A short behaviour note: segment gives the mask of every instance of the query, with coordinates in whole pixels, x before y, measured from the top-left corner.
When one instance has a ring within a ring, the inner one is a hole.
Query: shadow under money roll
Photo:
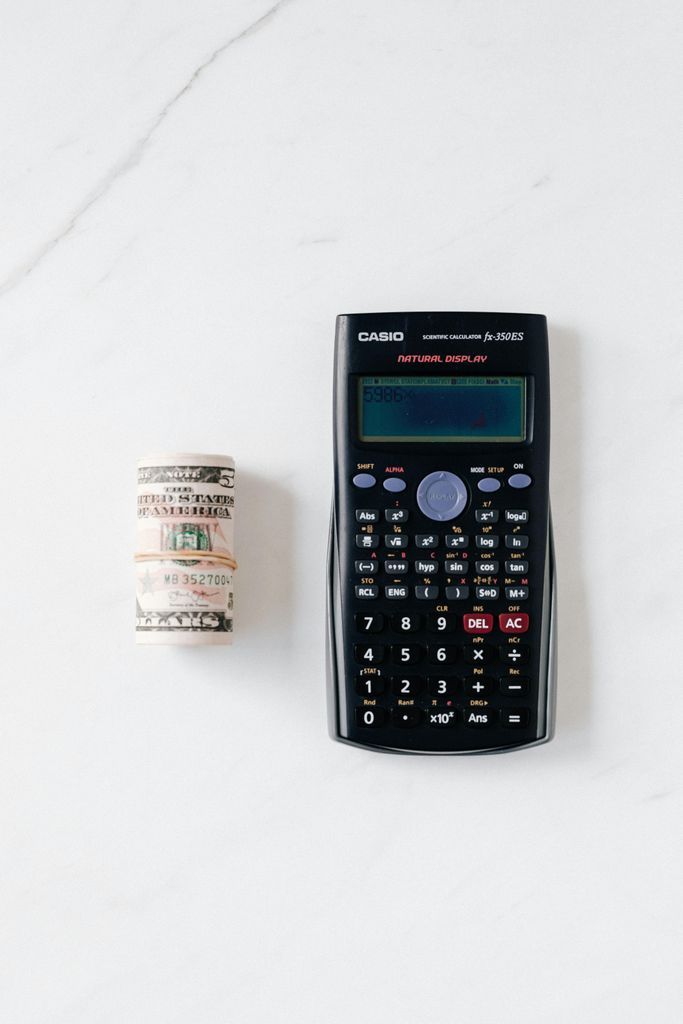
[[[136,578],[136,642],[142,644],[231,644],[233,629],[233,579],[237,564],[234,558],[235,475],[234,461],[230,456],[175,453],[151,456],[138,460]]]

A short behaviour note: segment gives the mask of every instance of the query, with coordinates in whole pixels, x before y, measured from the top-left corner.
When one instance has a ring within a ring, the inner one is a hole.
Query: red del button
[[[520,613],[507,613],[499,615],[499,627],[502,632],[508,634],[516,634],[525,633],[529,627],[529,618],[528,614]]]
[[[493,628],[493,614],[467,614],[463,616],[463,622],[464,630],[470,634],[485,634],[491,632]]]

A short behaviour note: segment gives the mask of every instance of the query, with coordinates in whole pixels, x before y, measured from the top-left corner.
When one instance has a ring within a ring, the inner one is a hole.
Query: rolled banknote
[[[235,471],[233,459],[227,455],[171,454],[146,457],[138,462],[136,573],[136,642],[143,644],[231,644],[233,629],[233,575],[237,566],[234,557]]]

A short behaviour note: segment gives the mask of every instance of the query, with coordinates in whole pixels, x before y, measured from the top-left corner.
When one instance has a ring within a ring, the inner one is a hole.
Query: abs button
[[[437,471],[429,474],[422,479],[417,490],[417,500],[418,506],[423,514],[432,520],[440,522],[450,521],[462,513],[467,503],[467,489],[462,479],[454,474],[446,471]]]

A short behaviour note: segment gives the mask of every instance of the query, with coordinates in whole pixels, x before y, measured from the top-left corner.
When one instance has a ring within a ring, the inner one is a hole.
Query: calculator
[[[343,742],[380,751],[455,754],[507,751],[544,743],[553,735],[555,680],[555,574],[549,502],[549,374],[546,318],[536,314],[462,312],[349,314],[337,317],[334,382],[334,492],[328,558],[327,647],[330,735]]]

